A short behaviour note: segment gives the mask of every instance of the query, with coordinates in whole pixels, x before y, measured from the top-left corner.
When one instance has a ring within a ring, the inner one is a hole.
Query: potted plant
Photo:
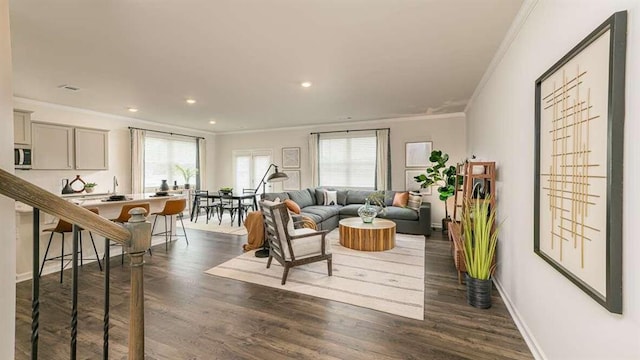
[[[219,191],[223,194],[228,195],[232,194],[233,190],[233,188],[231,187],[221,187]]]
[[[452,165],[448,167],[446,163],[449,159],[449,155],[439,150],[433,150],[428,160],[434,164],[426,169],[426,174],[421,174],[413,178],[420,184],[422,189],[434,185],[438,185],[437,190],[439,194],[439,199],[444,202],[445,212],[445,217],[442,221],[442,227],[443,231],[447,230],[447,224],[450,220],[446,204],[448,198],[455,195],[456,172],[456,167]],[[462,178],[460,175],[459,183],[462,183]]]
[[[184,179],[184,188],[189,190],[190,186],[189,182],[191,178],[197,174],[198,170],[198,169],[193,168],[189,168],[183,167],[178,164],[175,165],[175,166],[177,170],[181,173]]]
[[[86,193],[92,193],[97,185],[96,183],[86,183],[84,186],[84,191],[85,189]]]
[[[463,206],[461,220],[465,266],[466,270],[465,280],[467,291],[467,302],[471,305],[478,308],[491,308],[491,291],[492,285],[491,276],[495,267],[494,259],[498,237],[499,228],[495,225],[496,209],[491,207],[491,195],[483,199],[468,199]]]

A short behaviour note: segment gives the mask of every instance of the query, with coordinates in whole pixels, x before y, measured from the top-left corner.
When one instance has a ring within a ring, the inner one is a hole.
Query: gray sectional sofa
[[[277,193],[264,193],[263,199],[274,201],[277,197],[281,201],[291,199],[301,207],[301,214],[315,220],[319,230],[331,230],[338,227],[339,220],[350,217],[356,217],[358,209],[365,203],[366,199],[373,191],[351,190],[337,190],[337,205],[324,206],[324,188],[308,188],[307,189]],[[377,217],[395,221],[397,233],[415,234],[419,235],[430,236],[431,232],[431,220],[430,203],[423,202],[418,212],[412,209],[392,206],[394,196],[397,191],[385,191],[385,211]]]

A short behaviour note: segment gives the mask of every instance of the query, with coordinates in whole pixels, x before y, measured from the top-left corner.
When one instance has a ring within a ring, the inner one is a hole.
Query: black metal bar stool
[[[66,254],[64,253],[65,233],[73,233],[73,228],[72,224],[60,219],[55,228],[44,229],[43,232],[51,232],[48,243],[40,269],[38,276],[39,278],[42,274],[43,269],[46,262],[51,260],[60,259],[61,264],[60,267],[60,283],[63,283],[63,270],[72,260],[68,260],[67,264],[64,264],[65,257],[72,256],[72,253]],[[53,237],[52,236],[57,233],[61,234],[61,255],[49,258],[47,257]],[[102,265],[99,258],[92,233],[90,231],[89,233],[94,252],[101,272],[102,270]],[[79,228],[79,238],[78,236],[80,258],[82,267],[84,257],[83,259],[82,244],[82,228]],[[99,215],[99,210],[96,208],[90,208],[89,210]]]

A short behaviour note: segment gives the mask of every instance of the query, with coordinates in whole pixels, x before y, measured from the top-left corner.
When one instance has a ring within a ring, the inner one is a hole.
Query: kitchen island
[[[100,216],[110,219],[117,218],[124,204],[149,203],[151,213],[161,211],[167,200],[185,198],[183,194],[172,194],[165,196],[157,196],[151,192],[143,194],[131,194],[125,195],[125,200],[117,201],[107,201],[109,194],[102,194],[78,196],[62,196],[67,200],[85,208],[98,208]],[[33,239],[33,215],[32,208],[16,201],[16,281],[31,279]],[[39,241],[41,262],[45,252],[50,234],[41,230],[55,227],[58,221],[56,217],[41,212],[40,219],[40,237]],[[82,244],[84,251],[83,255],[87,263],[95,260],[90,238],[85,230],[82,239]],[[55,234],[50,248],[48,258],[60,255],[61,245],[60,247],[61,235]],[[59,271],[60,267],[59,261],[48,261],[43,270],[43,275],[54,272]],[[98,235],[93,235],[100,259],[104,252],[104,238]],[[65,240],[65,252],[69,254],[72,247],[72,236],[66,235]],[[122,247],[112,247],[111,256],[120,256]],[[164,231],[164,221],[159,221],[154,231],[156,233]],[[164,236],[152,238],[152,245],[165,242]],[[154,217],[150,215],[147,220],[153,223]]]

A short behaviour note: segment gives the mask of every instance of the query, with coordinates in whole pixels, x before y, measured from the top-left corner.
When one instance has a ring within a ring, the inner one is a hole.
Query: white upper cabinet
[[[50,169],[74,169],[73,127],[44,123],[32,122],[32,156],[33,160],[32,169]]]
[[[108,149],[109,149],[108,131],[93,129],[79,128],[75,128],[75,168],[81,170],[107,170],[109,165]]]
[[[14,122],[14,143],[17,144],[27,145],[31,144],[31,113],[33,112],[28,111],[15,109],[13,112]]]

